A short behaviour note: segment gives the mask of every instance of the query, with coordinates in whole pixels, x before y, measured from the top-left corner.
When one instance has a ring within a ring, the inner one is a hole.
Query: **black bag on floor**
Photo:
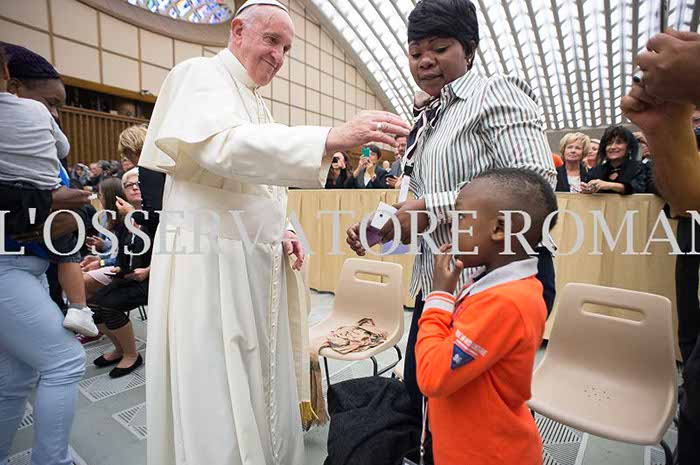
[[[328,393],[328,406],[331,419],[328,440],[328,456],[323,465],[401,465],[405,456],[415,457],[418,462],[422,423],[420,410],[413,409],[410,397],[403,383],[395,379],[379,377],[368,377],[341,382],[332,385]],[[433,464],[432,454],[428,452],[426,464]]]

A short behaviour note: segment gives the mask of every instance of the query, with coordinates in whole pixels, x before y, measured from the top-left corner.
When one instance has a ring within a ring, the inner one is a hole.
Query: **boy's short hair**
[[[531,217],[531,226],[525,237],[532,247],[536,246],[542,239],[543,223],[547,216],[558,210],[557,198],[550,184],[540,175],[532,170],[515,168],[498,168],[496,169],[488,170],[478,175],[474,180],[485,180],[494,184],[493,195],[500,197],[501,202],[510,210],[518,210],[523,211]],[[556,214],[550,223],[550,230],[556,225],[557,217]]]
[[[131,126],[122,131],[119,136],[118,147],[118,152],[121,157],[124,157],[126,152],[129,151],[139,156],[140,156],[147,133],[147,125],[134,125],[136,126]]]
[[[60,74],[50,62],[40,55],[24,47],[15,44],[5,43],[0,43],[0,46],[4,47],[6,55],[6,61],[11,78],[18,80],[27,88],[34,88],[45,83],[48,80],[56,79],[61,80]]]

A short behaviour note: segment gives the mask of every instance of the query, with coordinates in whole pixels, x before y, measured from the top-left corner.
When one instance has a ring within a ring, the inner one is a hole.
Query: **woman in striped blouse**
[[[418,3],[410,15],[408,27],[409,63],[412,75],[419,87],[431,97],[417,120],[409,140],[406,158],[411,157],[413,164],[410,186],[415,198],[397,206],[402,242],[411,241],[411,211],[419,211],[417,225],[419,232],[426,231],[433,216],[434,230],[420,236],[410,289],[417,298],[408,342],[404,375],[407,387],[418,406],[421,398],[415,379],[415,363],[414,348],[424,295],[431,293],[434,256],[440,246],[451,241],[452,220],[458,189],[488,169],[507,167],[528,169],[540,174],[554,187],[556,183],[556,174],[535,94],[523,80],[510,76],[481,77],[472,70],[479,40],[478,22],[475,5],[470,0],[432,0]],[[554,275],[551,253],[540,253],[540,276],[545,288],[545,300],[550,309],[554,298]],[[366,252],[359,241],[359,225],[353,225],[347,232],[347,242],[359,256]],[[474,270],[465,270],[460,279],[459,290],[467,283]],[[383,232],[386,240],[395,237],[391,220]]]

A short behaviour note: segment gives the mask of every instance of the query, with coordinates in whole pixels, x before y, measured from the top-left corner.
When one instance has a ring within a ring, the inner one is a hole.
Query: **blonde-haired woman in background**
[[[117,150],[121,158],[126,158],[133,165],[131,168],[138,166],[140,156],[147,133],[147,125],[137,125],[129,127],[120,133]]]
[[[589,170],[595,167],[597,163],[597,156],[600,143],[600,139],[590,139],[590,149],[584,159],[584,163]]]
[[[586,178],[588,170],[583,161],[584,156],[590,152],[591,141],[589,137],[582,133],[567,133],[560,141],[560,150],[565,163],[557,169],[557,180],[556,191],[561,192],[581,192],[581,182],[587,182]]]

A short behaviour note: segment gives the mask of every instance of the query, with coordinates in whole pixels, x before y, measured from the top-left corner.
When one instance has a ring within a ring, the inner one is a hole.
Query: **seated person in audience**
[[[98,254],[85,257],[81,263],[87,298],[91,298],[97,290],[109,284],[112,280],[111,269],[117,265],[117,250],[110,254],[112,244],[108,237],[100,233],[99,235],[88,237],[85,244],[89,247],[94,247]],[[113,232],[118,224],[123,223],[124,218],[117,206],[117,198],[126,198],[122,187],[123,181],[117,178],[108,178],[100,183],[98,197],[103,209],[98,219],[99,223],[106,229]],[[108,212],[115,212],[116,217],[112,217]],[[140,207],[137,202],[134,208]]]
[[[396,136],[395,139],[398,144],[395,148],[395,160],[391,165],[386,181],[388,188],[400,189],[402,177],[403,177],[402,168],[402,159],[406,150],[407,140],[407,136]]]
[[[86,185],[84,189],[89,191],[93,191],[97,190],[97,187],[102,180],[108,177],[110,177],[111,165],[108,161],[101,160],[100,161],[91,163],[89,166],[89,174],[88,179]]]
[[[530,388],[536,352],[541,345],[547,314],[542,285],[537,278],[537,257],[530,257],[521,242],[505,236],[505,210],[522,210],[531,218],[531,226],[524,236],[533,250],[542,239],[544,219],[557,209],[557,201],[551,186],[536,172],[511,168],[503,168],[481,173],[462,189],[457,200],[457,211],[476,211],[476,217],[460,214],[459,231],[472,230],[473,234],[462,233],[449,244],[443,245],[435,262],[433,292],[428,295],[420,322],[416,350],[418,383],[427,400],[430,429],[432,433],[434,462],[441,465],[477,464],[482,465],[542,465],[543,445],[533,417],[526,404],[531,395]],[[461,289],[456,289],[463,267],[484,267],[483,272]],[[523,230],[524,218],[516,214],[512,230]],[[504,254],[506,240],[510,241],[514,254]]]
[[[645,135],[640,131],[632,133],[639,144],[641,163],[643,164],[646,171],[646,187],[644,192],[650,194],[661,195],[657,189],[653,172],[653,157]]]
[[[582,192],[587,194],[596,193],[616,193],[624,195],[646,192],[648,172],[640,161],[636,160],[638,149],[638,144],[632,133],[621,125],[609,127],[602,136],[598,153],[596,167],[589,171],[589,177],[590,181],[582,183]]]
[[[330,169],[328,173],[326,182],[325,189],[343,189],[352,187],[352,183],[354,180],[350,174],[352,167],[351,169],[349,158],[344,152],[336,152],[333,157]]]
[[[381,150],[375,145],[369,145],[370,154],[369,157],[361,157],[358,166],[354,171],[352,177],[354,182],[351,183],[351,187],[361,189],[387,189],[386,179],[388,172],[379,166],[378,162],[381,157]]]
[[[590,138],[584,134],[580,133],[569,133],[562,138],[560,142],[560,149],[564,157],[564,164],[557,168],[557,179],[556,192],[581,192],[581,183],[587,181],[587,176],[588,170],[583,162],[583,156],[589,152],[590,148]]]
[[[122,171],[122,166],[121,161],[117,160],[112,160],[111,159],[110,164],[109,176],[121,178],[124,173],[124,171]]]
[[[135,167],[135,165],[126,157],[122,157],[121,162],[121,173],[125,173],[129,171]]]
[[[89,302],[95,313],[94,318],[101,332],[107,335],[114,346],[114,350],[104,354],[94,360],[94,364],[99,368],[116,365],[108,374],[113,378],[125,376],[143,364],[143,359],[137,351],[133,328],[128,316],[129,311],[142,305],[146,305],[148,301],[148,280],[150,272],[151,248],[145,253],[139,255],[144,249],[144,241],[137,235],[129,231],[122,221],[116,225],[114,232],[118,239],[119,245],[116,267],[112,268],[113,278],[108,285],[96,291]],[[123,175],[123,185],[126,201],[117,197],[117,207],[121,216],[126,216],[130,210],[140,209],[141,196],[138,183],[138,168],[135,168]],[[125,245],[133,255],[127,254],[124,249]]]
[[[645,164],[651,161],[652,155],[646,138],[641,131],[633,132],[633,134],[638,143],[640,151],[640,156],[641,162]]]
[[[50,213],[53,192],[61,187],[61,159],[66,158],[70,149],[70,144],[46,106],[35,100],[22,98],[8,91],[11,77],[3,49],[0,59],[0,132],[3,136],[0,142],[0,210],[10,211],[6,221],[6,233],[13,235],[27,234],[37,225],[44,223]],[[73,234],[66,234],[51,242],[58,254],[48,249],[48,254],[52,262],[58,264],[58,279],[69,301],[68,311],[63,323],[64,327],[81,334],[93,336],[98,332],[92,321],[92,312],[86,305],[86,298],[79,264],[80,256],[78,252],[66,255],[75,248],[76,242]],[[41,60],[45,74],[39,77],[61,79],[55,69],[37,54],[37,60]],[[37,205],[35,218],[31,218],[28,208]],[[18,85],[16,81],[12,83],[13,90]],[[28,198],[32,198],[31,204],[26,203]]]
[[[70,172],[70,187],[74,189],[83,189],[87,183],[88,177],[88,167],[81,163],[77,163]]]
[[[590,149],[584,158],[584,163],[589,170],[595,167],[597,162],[597,156],[599,148],[600,143],[600,139],[590,139]]]

